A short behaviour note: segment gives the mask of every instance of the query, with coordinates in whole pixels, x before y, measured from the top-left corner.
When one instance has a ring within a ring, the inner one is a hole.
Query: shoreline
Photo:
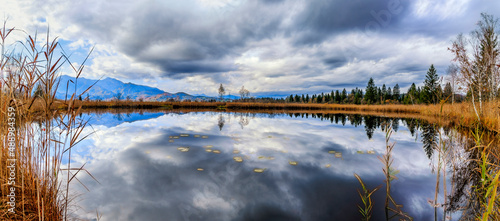
[[[492,102],[484,103],[483,114],[479,122],[471,103],[466,102],[452,104],[420,105],[389,104],[373,105],[335,104],[290,103],[259,103],[237,102],[160,102],[142,101],[74,101],[72,105],[83,110],[100,109],[148,109],[171,110],[196,111],[215,111],[248,112],[267,113],[271,112],[286,113],[307,113],[342,114],[354,114],[380,116],[384,117],[413,118],[420,119],[446,126],[455,126],[473,129],[479,126],[496,134],[500,133],[500,102]],[[53,108],[60,109],[64,109],[69,106],[69,102],[56,101]]]

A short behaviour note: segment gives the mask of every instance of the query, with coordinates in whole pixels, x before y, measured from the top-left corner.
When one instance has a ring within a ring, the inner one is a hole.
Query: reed
[[[2,53],[0,72],[2,76],[0,84],[0,142],[1,146],[0,163],[0,177],[2,198],[0,200],[1,207],[0,220],[67,220],[69,207],[72,197],[69,191],[70,184],[77,180],[76,175],[81,172],[86,172],[83,167],[71,168],[71,149],[88,135],[81,134],[87,122],[77,117],[82,107],[75,106],[74,101],[75,94],[66,103],[65,109],[53,109],[55,102],[55,92],[58,86],[58,75],[63,64],[71,63],[66,55],[54,56],[60,47],[56,38],[51,38],[47,30],[46,42],[38,42],[37,36],[27,36],[26,41],[15,46],[23,48],[22,52],[15,55],[6,53]],[[5,23],[0,32],[2,51],[5,52],[5,39],[14,29],[6,29]],[[81,75],[84,65],[74,69],[76,77]],[[37,86],[39,93],[32,93]],[[67,161],[67,166],[62,162]]]
[[[362,216],[362,220],[367,221],[371,219],[373,204],[371,198],[372,194],[382,187],[380,186],[377,187],[372,190],[368,189],[358,174],[354,174],[355,177],[358,181],[362,187],[362,191],[358,191],[358,193],[362,201],[363,205],[363,206],[358,205],[358,207],[359,211]]]

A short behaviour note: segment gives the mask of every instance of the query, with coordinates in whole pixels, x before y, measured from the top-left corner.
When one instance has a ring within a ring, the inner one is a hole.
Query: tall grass
[[[72,168],[70,164],[71,160],[71,149],[87,135],[81,135],[87,122],[77,117],[81,108],[74,105],[74,95],[66,103],[66,108],[54,110],[55,92],[59,84],[58,78],[61,67],[70,59],[63,55],[56,56],[59,46],[57,38],[51,38],[47,31],[44,42],[39,42],[36,36],[27,36],[26,41],[10,47],[23,48],[15,53],[4,52],[10,48],[5,45],[5,40],[14,29],[6,29],[5,23],[0,35],[2,42],[2,57],[0,65],[1,80],[0,97],[0,142],[1,146],[0,163],[0,178],[2,198],[0,200],[1,207],[0,220],[68,220],[68,210],[72,198],[69,192],[69,185],[77,179],[76,174],[85,170],[81,168]],[[9,131],[14,132],[15,144],[15,152],[9,152]],[[7,195],[15,194],[15,207],[9,206]],[[10,164],[15,161],[15,174],[12,178],[12,171],[5,166]],[[40,87],[43,92],[34,96],[33,92],[36,87]],[[75,71],[77,79],[81,73],[83,65]],[[15,118],[15,124],[9,124],[9,118]],[[8,184],[9,178],[14,181]],[[67,165],[63,165],[63,161],[67,161]]]

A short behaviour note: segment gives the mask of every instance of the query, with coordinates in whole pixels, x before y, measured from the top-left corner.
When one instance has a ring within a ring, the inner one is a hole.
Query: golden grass
[[[483,112],[479,122],[470,102],[461,103],[437,105],[406,105],[398,104],[376,105],[333,104],[316,104],[294,103],[259,103],[237,102],[158,102],[150,101],[146,102],[130,101],[74,101],[76,106],[81,106],[85,109],[141,109],[145,108],[154,109],[191,111],[221,111],[244,112],[255,112],[274,113],[278,112],[291,113],[303,112],[312,113],[332,113],[355,114],[381,116],[403,118],[416,118],[426,120],[432,123],[438,123],[444,126],[456,126],[468,128],[474,128],[479,125],[490,131],[500,133],[500,102],[496,101],[483,103]],[[68,102],[56,101],[53,107],[62,109],[67,107]]]
[[[42,50],[36,47],[41,44],[36,41],[36,37],[28,36],[22,54],[16,57],[10,56],[0,58],[0,73],[8,76],[0,80],[0,143],[1,147],[0,160],[0,189],[2,196],[0,200],[0,220],[68,220],[68,209],[71,199],[69,188],[71,182],[78,172],[86,171],[82,168],[72,168],[70,163],[63,166],[63,159],[71,163],[71,148],[80,141],[79,137],[86,123],[78,119],[79,109],[69,101],[65,109],[51,109],[56,105],[53,92],[56,92],[58,71],[64,61],[64,55],[54,59],[53,54],[58,45],[57,40],[50,41],[48,34]],[[32,92],[35,85],[41,85],[43,91],[37,96],[33,96]],[[2,52],[4,50],[5,28],[0,32]],[[75,70],[77,78],[81,73],[83,66]]]

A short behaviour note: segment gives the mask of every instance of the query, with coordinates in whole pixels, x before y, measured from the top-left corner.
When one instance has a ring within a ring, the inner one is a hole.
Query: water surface
[[[197,113],[145,113],[122,114],[90,114],[92,127],[87,127],[87,131],[94,130],[95,134],[76,147],[72,157],[75,165],[87,162],[85,168],[97,178],[99,184],[83,173],[78,176],[90,191],[75,183],[72,190],[76,193],[84,193],[76,199],[78,207],[74,215],[88,219],[96,218],[96,210],[102,215],[101,220],[357,220],[361,218],[357,206],[362,203],[357,191],[361,187],[353,173],[359,174],[370,189],[382,184],[382,189],[374,194],[373,220],[385,220],[384,206],[385,192],[383,165],[377,157],[385,153],[385,133],[379,126],[390,119],[371,117],[336,115],[321,116],[305,114],[272,114],[220,113],[209,112]],[[391,143],[395,142],[393,167],[398,170],[397,179],[392,182],[391,193],[396,202],[403,205],[403,210],[416,220],[434,220],[434,209],[429,203],[435,196],[436,176],[432,171],[433,163],[424,149],[419,133],[411,124],[411,120],[395,119],[391,124],[395,131],[391,137]]]

